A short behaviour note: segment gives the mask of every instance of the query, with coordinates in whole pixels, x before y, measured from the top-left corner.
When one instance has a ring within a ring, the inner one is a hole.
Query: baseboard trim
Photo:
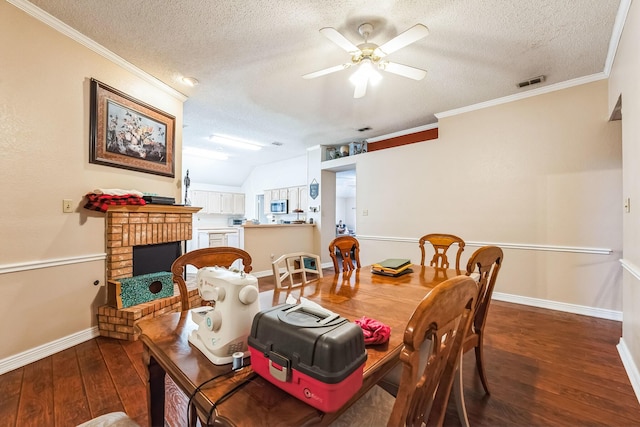
[[[622,321],[622,312],[618,311],[598,308],[541,299],[502,293],[498,292],[494,292],[491,298],[496,300],[530,306],[582,315],[599,318],[618,321]]]
[[[640,403],[640,372],[635,364],[627,346],[623,338],[621,338],[617,347],[620,356],[624,367],[627,373],[633,389],[638,400]]]
[[[0,360],[0,375],[52,355],[94,338],[100,335],[97,326],[85,330],[61,338],[15,355]]]

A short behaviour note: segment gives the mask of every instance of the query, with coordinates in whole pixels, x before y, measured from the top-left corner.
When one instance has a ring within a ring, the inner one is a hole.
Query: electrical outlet
[[[72,213],[73,211],[72,200],[70,199],[63,199],[63,213]]]
[[[364,215],[362,216],[368,216],[368,210],[364,209],[362,214]]]
[[[626,213],[630,213],[630,198],[627,197],[624,201],[624,209]]]

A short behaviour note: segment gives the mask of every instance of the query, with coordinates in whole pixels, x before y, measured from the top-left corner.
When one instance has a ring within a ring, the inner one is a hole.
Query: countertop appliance
[[[232,218],[228,218],[228,226],[232,226],[230,227],[237,226],[241,226],[245,224],[246,222],[246,218],[234,218],[230,217]]]
[[[288,201],[283,199],[284,200],[272,200],[270,203],[270,213],[273,214],[285,214],[289,213],[288,210]]]
[[[196,278],[198,290],[203,300],[215,302],[215,307],[201,307],[192,311],[192,319],[198,325],[198,329],[192,331],[188,338],[189,342],[197,348],[213,363],[217,365],[232,363],[234,353],[243,352],[245,358],[249,356],[247,341],[254,316],[259,312],[257,277],[235,269],[229,269],[217,267],[206,267],[199,269]]]

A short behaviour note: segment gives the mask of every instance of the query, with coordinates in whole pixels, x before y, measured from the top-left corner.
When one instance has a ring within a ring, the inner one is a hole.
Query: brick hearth
[[[137,246],[185,241],[192,239],[192,215],[201,208],[165,205],[146,205],[144,206],[114,206],[109,208],[106,214],[106,275],[108,282],[133,277],[133,247]],[[138,339],[133,327],[137,321],[181,309],[179,293],[176,286],[175,296],[159,299],[127,308],[119,309],[106,305],[98,308],[98,324],[101,335],[119,339],[132,340]],[[196,289],[190,289],[189,294],[190,307],[201,306],[201,300]]]

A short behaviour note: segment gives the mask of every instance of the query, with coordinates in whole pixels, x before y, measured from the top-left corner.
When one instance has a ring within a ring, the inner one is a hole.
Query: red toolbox
[[[364,366],[367,356],[362,329],[357,325],[334,313],[324,309],[299,305],[283,304],[260,312],[254,317],[248,343],[252,366],[255,372],[283,390],[314,407],[325,412],[334,412],[346,403],[361,387]]]

